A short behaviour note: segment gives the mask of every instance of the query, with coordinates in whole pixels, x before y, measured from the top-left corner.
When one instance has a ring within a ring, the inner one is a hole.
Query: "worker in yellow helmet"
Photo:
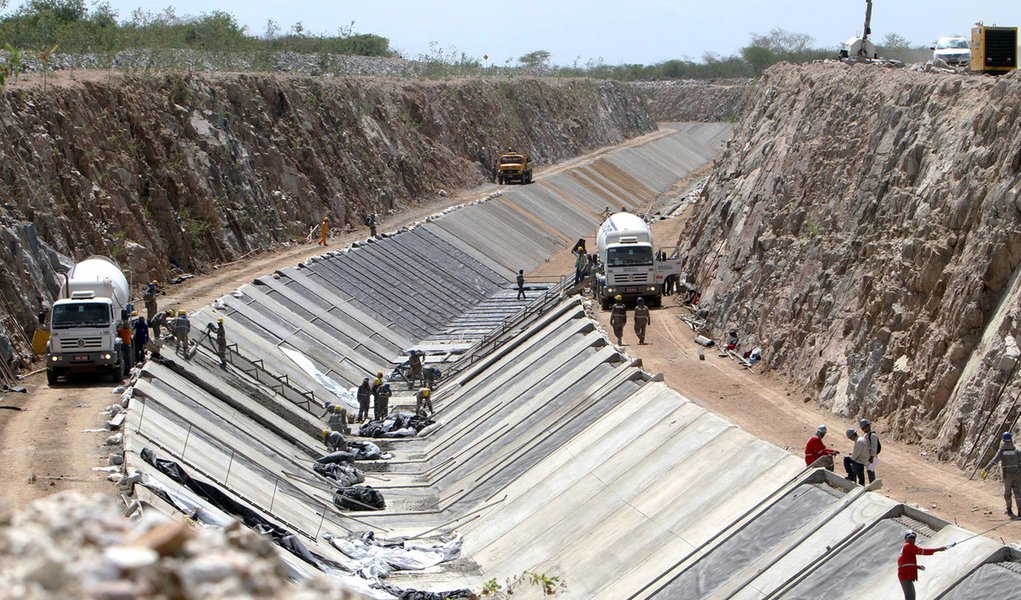
[[[617,340],[617,345],[622,345],[622,338],[624,327],[627,321],[627,316],[626,307],[623,302],[622,295],[615,295],[616,302],[611,306],[611,313],[610,322],[614,335]]]
[[[425,417],[431,417],[434,412],[431,400],[431,394],[429,388],[423,386],[416,395],[416,414]],[[428,413],[424,411],[428,410]]]
[[[216,340],[217,353],[220,360],[220,367],[226,370],[227,364],[226,359],[227,347],[227,343],[225,334],[224,319],[219,316],[215,325],[211,323],[207,324],[206,328],[211,334],[215,334]]]
[[[324,215],[321,225],[321,235],[318,244],[322,246],[327,245],[327,240],[329,229],[329,217]]]

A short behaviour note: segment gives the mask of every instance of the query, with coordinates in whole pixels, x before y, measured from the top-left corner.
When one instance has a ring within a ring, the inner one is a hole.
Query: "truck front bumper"
[[[116,365],[120,360],[115,350],[110,351],[88,352],[75,352],[47,353],[46,360],[47,368],[51,368],[74,370],[92,370]]]

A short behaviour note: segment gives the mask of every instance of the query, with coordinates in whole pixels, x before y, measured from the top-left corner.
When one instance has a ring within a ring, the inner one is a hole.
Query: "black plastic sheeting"
[[[336,451],[321,457],[316,460],[317,464],[351,463],[355,461],[356,454],[348,451]]]
[[[369,486],[353,486],[338,489],[334,494],[333,501],[339,508],[354,511],[381,510],[385,508],[385,501],[382,494],[377,490]]]
[[[943,600],[1005,599],[1021,597],[1021,574],[1012,571],[998,563],[981,566],[943,597]],[[1011,565],[1017,567],[1017,563]]]
[[[390,415],[382,421],[372,421],[361,426],[358,433],[362,437],[374,438],[411,436],[428,426],[434,424],[433,420],[421,416],[408,413],[398,412]]]
[[[382,584],[380,588],[401,600],[475,600],[478,596],[471,591],[466,589],[462,589],[444,592],[431,592],[408,589],[403,590],[394,586],[387,584]]]
[[[365,478],[363,473],[352,465],[347,463],[334,463],[326,464],[317,462],[312,466],[315,472],[334,481],[338,487],[346,488],[364,482]]]
[[[247,507],[235,501],[215,486],[193,478],[176,462],[158,458],[154,452],[148,448],[144,448],[140,454],[142,459],[165,475],[225,512],[240,518],[243,524],[261,534],[269,536],[274,542],[299,558],[321,570],[326,560],[311,553],[297,538],[294,534],[262,517]]]

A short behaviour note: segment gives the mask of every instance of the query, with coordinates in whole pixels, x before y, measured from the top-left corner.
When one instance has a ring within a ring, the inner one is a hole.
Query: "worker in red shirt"
[[[827,447],[822,440],[827,431],[826,425],[820,425],[817,429],[816,433],[808,441],[805,447],[805,457],[806,465],[810,466],[818,459],[824,457],[829,457],[822,465],[830,471],[834,471],[834,463],[832,456],[839,454],[838,451]]]
[[[918,578],[918,571],[926,568],[917,564],[917,555],[929,555],[946,550],[946,546],[935,548],[923,548],[915,545],[916,533],[909,529],[904,535],[905,541],[898,559],[898,576],[904,595],[905,600],[916,600],[914,583]]]

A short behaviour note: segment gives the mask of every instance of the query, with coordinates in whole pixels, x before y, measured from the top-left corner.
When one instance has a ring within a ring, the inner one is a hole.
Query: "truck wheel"
[[[47,382],[50,387],[58,385],[58,380],[59,374],[55,369],[47,369],[46,372]]]

